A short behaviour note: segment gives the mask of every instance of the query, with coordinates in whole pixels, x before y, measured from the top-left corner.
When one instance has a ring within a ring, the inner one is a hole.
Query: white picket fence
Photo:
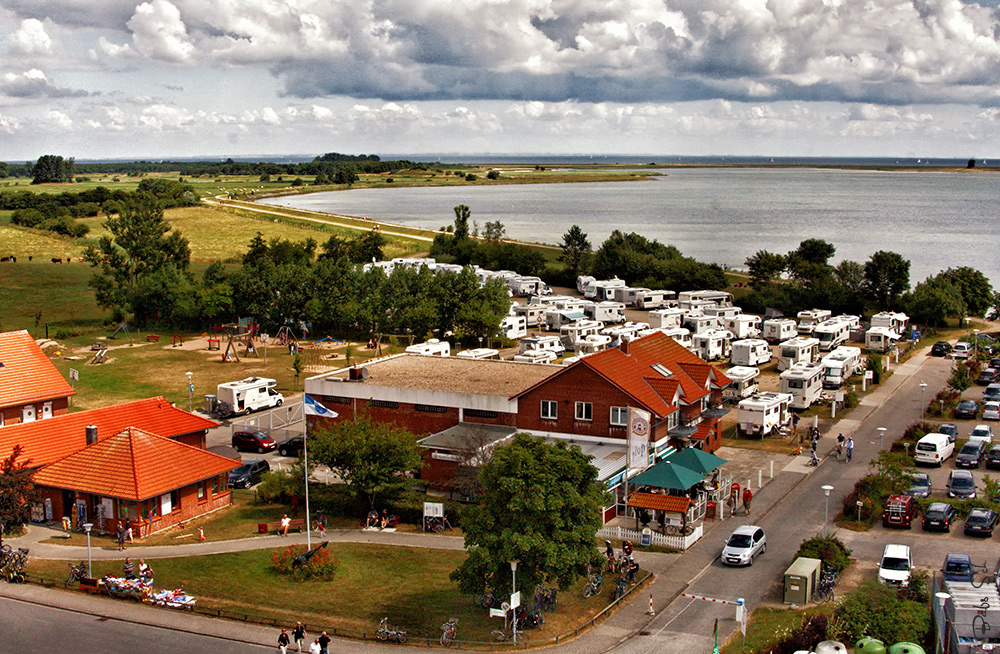
[[[692,532],[685,536],[674,536],[666,535],[653,531],[651,535],[651,543],[654,545],[670,547],[679,550],[685,550],[690,547],[703,536],[703,524],[698,524]],[[598,536],[608,539],[628,540],[636,544],[641,542],[642,532],[618,526],[606,526],[596,532]]]

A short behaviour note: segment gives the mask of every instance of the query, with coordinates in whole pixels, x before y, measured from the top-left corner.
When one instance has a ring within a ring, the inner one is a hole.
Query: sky
[[[0,0],[0,161],[28,161],[47,153],[80,159],[202,157],[340,153],[570,154],[955,157],[1000,157],[1000,0],[297,0]]]

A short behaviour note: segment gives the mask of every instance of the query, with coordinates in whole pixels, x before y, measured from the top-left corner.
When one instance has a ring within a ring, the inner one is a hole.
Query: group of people
[[[286,654],[293,640],[297,648],[297,651],[301,653],[306,639],[306,631],[305,627],[301,622],[297,622],[290,636],[286,629],[282,629],[277,641],[280,654]],[[308,649],[309,654],[328,654],[328,648],[332,640],[324,630],[309,646]]]
[[[374,508],[367,514],[365,528],[368,529],[385,529],[390,526],[391,518],[386,509],[382,509],[381,516]]]
[[[846,461],[849,462],[852,460],[854,446],[853,437],[849,436],[845,439],[843,433],[839,433],[837,440],[837,454],[838,460],[845,451],[846,453]]]
[[[151,582],[153,578],[153,569],[141,558],[137,567],[127,556],[122,567],[124,579],[135,579],[138,571],[138,578],[145,582]]]
[[[608,563],[609,569],[613,571],[618,567],[618,572],[625,577],[629,583],[634,583],[637,574],[640,568],[639,564],[632,558],[633,548],[632,543],[627,540],[622,543],[622,559],[620,563],[616,561],[615,552],[610,540],[605,541],[606,548],[605,553]]]
[[[129,544],[134,544],[134,540],[133,527],[130,519],[126,518],[124,521],[118,520],[116,528],[116,539],[119,551],[123,551],[125,548],[125,541],[128,540]]]

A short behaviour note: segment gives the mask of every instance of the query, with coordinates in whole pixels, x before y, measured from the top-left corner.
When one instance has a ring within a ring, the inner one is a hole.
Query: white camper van
[[[850,346],[839,346],[820,361],[825,370],[823,381],[823,387],[829,389],[836,389],[841,387],[851,375],[855,374],[861,363],[861,348]]]
[[[757,393],[759,389],[759,384],[758,379],[760,372],[758,368],[745,366],[735,366],[725,370],[725,375],[732,380],[732,384],[723,391],[723,399],[732,402],[738,402]]]
[[[646,290],[637,294],[635,299],[634,306],[639,309],[655,309],[667,306],[676,299],[676,293],[668,290]]]
[[[552,352],[558,356],[564,353],[565,349],[558,336],[549,335],[543,336],[531,336],[521,339],[519,346],[519,353],[523,354],[530,350],[547,350]]]
[[[430,339],[423,343],[411,345],[405,348],[405,352],[419,355],[438,356],[450,356],[450,343],[436,339]]]
[[[576,354],[582,357],[599,352],[609,348],[612,344],[612,337],[604,334],[590,334],[581,340],[577,340],[574,345],[574,350]]]
[[[735,338],[740,339],[746,339],[759,338],[761,335],[762,320],[760,316],[749,314],[740,314],[730,317],[724,317],[722,320],[722,327],[733,333]]]
[[[812,363],[819,360],[819,342],[817,338],[797,336],[779,344],[778,364],[776,368],[780,371],[786,370],[796,363]]]
[[[797,325],[794,320],[782,318],[773,318],[764,321],[762,327],[762,338],[773,344],[785,341],[797,335]]]
[[[516,340],[527,335],[527,321],[525,316],[521,315],[515,315],[511,316],[506,316],[500,323],[499,333],[510,340]]]
[[[797,317],[799,321],[797,329],[798,334],[802,336],[811,336],[816,325],[828,319],[832,316],[832,311],[821,309],[812,309],[798,312]]]
[[[905,333],[909,317],[904,313],[900,312],[884,311],[872,316],[871,323],[871,327],[885,327],[901,335]]]
[[[546,312],[545,317],[546,330],[551,331],[559,331],[562,326],[571,324],[579,320],[587,318],[586,314],[578,310],[566,310],[549,308]]]
[[[624,304],[620,302],[610,301],[602,301],[589,304],[583,307],[583,312],[589,319],[606,324],[611,324],[620,323],[625,321]]]
[[[576,282],[576,286],[577,290],[580,294],[584,294],[586,290],[590,283],[596,281],[595,277],[588,275],[578,275]]]
[[[661,328],[661,331],[689,350],[693,349],[692,336],[690,330],[681,327],[668,328],[670,329]]]
[[[538,276],[519,276],[508,279],[508,285],[513,295],[523,297],[552,295],[551,289]]]
[[[679,307],[687,309],[697,306],[703,306],[706,302],[721,306],[732,306],[733,295],[729,292],[712,290],[701,290],[697,291],[684,291],[679,293],[677,297]]]
[[[625,281],[617,278],[610,280],[597,280],[590,283],[584,291],[584,298],[597,301],[613,300],[614,289],[626,286]]]
[[[719,329],[710,329],[700,333],[692,334],[692,345],[695,352],[705,361],[713,361],[726,358],[730,355],[731,334],[727,330]]]
[[[713,305],[703,307],[702,312],[706,315],[720,317],[720,321],[728,318],[732,318],[742,314],[742,309],[737,306],[721,306],[713,304]]]
[[[628,306],[634,306],[637,296],[641,293],[648,292],[652,290],[644,287],[626,287],[617,287],[612,290],[613,295],[610,299],[617,302],[620,302]]]
[[[685,311],[675,307],[651,311],[648,315],[648,320],[651,327],[668,329],[680,327]]]
[[[865,347],[870,351],[883,353],[889,351],[892,347],[900,338],[900,334],[887,327],[879,326],[871,328],[865,332]]]
[[[550,350],[530,349],[513,356],[512,360],[516,362],[533,363],[544,363],[542,364],[552,363],[557,358],[557,354]]]
[[[248,414],[252,411],[281,406],[284,400],[283,395],[275,390],[276,380],[266,378],[251,377],[238,381],[222,383],[217,386],[217,400],[221,406],[222,402],[230,407],[231,415]]]
[[[757,366],[768,363],[772,357],[772,351],[767,342],[761,339],[745,339],[732,342],[731,364],[738,366]]]
[[[776,432],[791,423],[791,414],[789,409],[793,400],[792,395],[785,393],[763,392],[754,395],[739,402],[737,417],[737,431],[739,435],[764,437]]]
[[[545,313],[549,310],[549,306],[545,304],[538,304],[530,303],[516,306],[514,309],[515,315],[524,318],[526,327],[536,327],[545,324]]]
[[[819,399],[823,385],[824,368],[821,363],[796,363],[779,375],[780,381],[780,392],[790,394],[792,397],[791,408],[806,409]]]
[[[843,344],[849,340],[850,334],[852,327],[857,327],[859,321],[856,316],[838,316],[822,322],[816,325],[813,331],[813,336],[819,340],[820,348],[823,351],[830,351]]]
[[[721,319],[715,316],[708,316],[700,312],[698,313],[688,313],[682,317],[682,326],[690,330],[692,334],[699,334],[711,330],[721,328]]]
[[[562,326],[560,329],[560,340],[566,350],[575,350],[575,345],[577,341],[584,340],[587,336],[599,334],[604,327],[603,323],[591,320],[579,320],[574,323]]]
[[[463,350],[457,353],[455,357],[481,360],[488,359],[499,359],[499,351],[491,348],[472,348],[474,349]]]

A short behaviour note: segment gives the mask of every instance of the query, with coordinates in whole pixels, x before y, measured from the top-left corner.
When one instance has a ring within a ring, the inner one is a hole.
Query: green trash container
[[[855,649],[855,654],[886,654],[886,649],[884,644],[882,641],[869,637],[864,637],[857,642]]]
[[[893,645],[888,648],[888,654],[925,654],[925,650],[920,646],[916,644],[903,641],[905,642],[900,642]]]

